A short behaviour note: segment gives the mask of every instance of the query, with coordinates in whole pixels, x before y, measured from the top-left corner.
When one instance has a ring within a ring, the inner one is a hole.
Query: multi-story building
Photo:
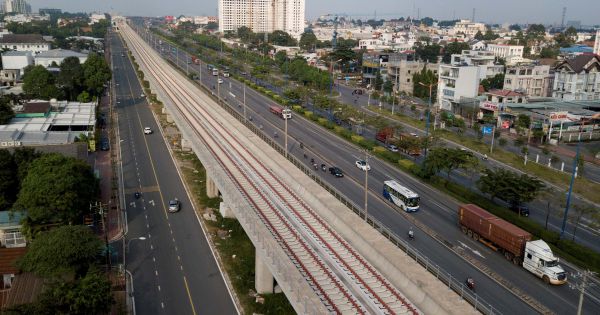
[[[453,28],[454,34],[462,33],[463,34],[467,37],[469,38],[473,38],[478,32],[484,33],[486,32],[486,28],[485,24],[482,23],[472,22],[469,20],[462,20],[458,22],[457,22]]]
[[[5,13],[14,13],[27,14],[31,13],[31,6],[24,0],[5,0],[4,3],[4,7]]]
[[[600,30],[599,28],[596,32],[596,34],[594,48],[593,52],[597,55],[600,55]]]
[[[555,76],[553,88],[553,97],[567,101],[580,100],[600,100],[600,56],[593,54],[584,54],[571,58],[567,59],[559,63],[555,68]]]
[[[438,73],[438,105],[441,109],[454,111],[455,105],[460,103],[462,99],[471,99],[477,97],[479,92],[479,86],[482,79],[490,78],[504,72],[504,66],[495,64],[495,57],[492,52],[486,51],[472,51],[466,50],[459,54],[455,54],[451,56],[451,64],[444,64],[440,65]]]
[[[8,34],[0,38],[0,49],[4,49],[20,51],[29,51],[33,53],[33,55],[37,54],[41,52],[50,50],[50,43],[43,39],[42,35],[36,34]]]
[[[510,57],[523,57],[524,46],[513,45],[499,44],[488,44],[486,50],[493,52],[495,57],[502,58],[506,59]]]
[[[246,26],[256,33],[270,33],[276,30],[284,31],[297,38],[303,33],[304,29],[305,7],[305,0],[219,0],[219,32],[232,31],[236,31],[239,27]]]
[[[554,78],[554,72],[549,65],[543,65],[527,64],[525,65],[511,66],[506,69],[503,89],[525,93],[529,97],[551,97]]]
[[[1,58],[3,67],[3,69],[18,70],[21,76],[25,68],[30,65],[34,65],[34,59],[30,51],[8,51],[3,53]]]
[[[366,52],[363,54],[362,73],[363,82],[368,85],[371,84],[371,85],[375,83],[375,79],[378,72],[384,81],[387,77],[387,65],[389,61],[390,57],[390,53],[372,52]]]
[[[387,64],[387,72],[388,80],[391,80],[394,84],[394,91],[397,93],[404,93],[410,95],[412,95],[414,91],[413,75],[425,69],[430,70],[437,76],[439,68],[439,63],[429,63],[416,60],[414,54],[404,53],[394,54],[389,56],[389,61]]]

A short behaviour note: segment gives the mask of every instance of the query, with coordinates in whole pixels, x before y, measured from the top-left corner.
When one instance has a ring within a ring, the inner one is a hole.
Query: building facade
[[[462,33],[463,34],[467,37],[469,38],[473,38],[479,32],[484,33],[486,32],[486,28],[485,24],[482,23],[472,22],[469,20],[461,20],[455,24],[454,29],[453,27],[454,34]]]
[[[583,54],[563,61],[555,67],[555,76],[553,88],[553,97],[561,99],[565,101],[592,100],[600,100],[600,56],[593,54]]]
[[[50,43],[44,40],[42,36],[37,34],[8,34],[0,38],[0,49],[5,49],[19,51],[30,51],[34,55],[35,55],[41,52],[50,50]]]
[[[408,95],[412,95],[414,91],[413,75],[425,69],[430,70],[437,76],[439,68],[439,63],[429,63],[415,60],[414,54],[409,54],[402,53],[398,54],[394,54],[390,55],[388,65],[387,63],[388,71],[387,69],[388,80],[391,80],[394,84],[394,92],[399,93],[404,93]]]
[[[493,52],[495,57],[502,58],[506,59],[510,57],[523,57],[524,46],[511,45],[499,44],[488,44],[486,50]]]
[[[18,70],[22,76],[23,70],[28,66],[34,64],[34,60],[31,52],[27,51],[8,51],[3,53],[1,58],[2,60],[3,69]]]
[[[284,31],[297,38],[303,33],[304,29],[305,7],[305,0],[219,0],[219,32],[231,31],[235,31],[242,26],[246,26],[256,33],[270,33],[276,30]]]
[[[530,64],[528,65],[522,65],[507,67],[503,86],[504,90],[510,90],[524,93],[529,97],[551,97],[554,79],[554,70],[548,65],[538,65]]]
[[[59,65],[63,62],[65,58],[71,57],[75,57],[79,59],[81,65],[87,60],[88,55],[70,50],[56,49],[51,50],[39,53],[35,58],[35,65],[41,65],[47,68],[54,64]]]
[[[594,48],[593,52],[597,55],[600,55],[600,29],[596,31],[596,34]]]
[[[5,0],[4,5],[5,13],[14,13],[27,14],[31,13],[31,6],[24,0]]]
[[[459,103],[464,99],[471,99],[477,97],[479,93],[479,87],[481,80],[492,77],[504,72],[504,66],[495,64],[495,57],[493,53],[488,51],[478,51],[466,50],[459,54],[453,54],[451,57],[451,63],[440,65],[438,76],[438,105],[441,109],[453,111],[455,107],[454,105]]]

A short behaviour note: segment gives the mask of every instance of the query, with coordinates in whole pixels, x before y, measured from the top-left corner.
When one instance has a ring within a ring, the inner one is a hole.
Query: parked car
[[[224,82],[223,79],[219,78],[218,80],[218,84],[222,84]]]
[[[176,198],[171,200],[170,199],[169,204],[168,211],[172,213],[177,212],[180,210],[180,201]]]
[[[355,163],[356,167],[363,171],[369,171],[371,169],[369,164],[366,161],[362,160],[356,160]]]
[[[103,151],[108,151],[110,148],[108,139],[102,139],[100,143],[100,149]]]
[[[330,173],[336,177],[342,177],[344,176],[342,170],[340,168],[336,167],[330,167],[329,170]]]
[[[517,213],[521,216],[529,217],[529,209],[527,205],[521,204],[513,204],[508,208],[511,210]]]
[[[388,145],[387,149],[392,152],[399,152],[399,150],[397,146],[392,144]]]
[[[144,134],[152,134],[153,132],[151,128],[149,127],[145,127],[144,130]]]

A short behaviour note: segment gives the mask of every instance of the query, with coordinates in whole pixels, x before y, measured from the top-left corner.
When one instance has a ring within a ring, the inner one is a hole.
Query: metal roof
[[[87,54],[85,54],[77,52],[71,50],[57,49],[51,49],[53,50],[43,51],[41,52],[36,55],[36,59],[39,58],[59,58],[76,57],[80,58],[87,57]]]

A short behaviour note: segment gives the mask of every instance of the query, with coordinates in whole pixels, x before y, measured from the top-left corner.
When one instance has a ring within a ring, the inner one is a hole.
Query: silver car
[[[177,212],[180,210],[180,201],[176,198],[174,199],[169,201],[169,204],[168,211],[172,213]]]

